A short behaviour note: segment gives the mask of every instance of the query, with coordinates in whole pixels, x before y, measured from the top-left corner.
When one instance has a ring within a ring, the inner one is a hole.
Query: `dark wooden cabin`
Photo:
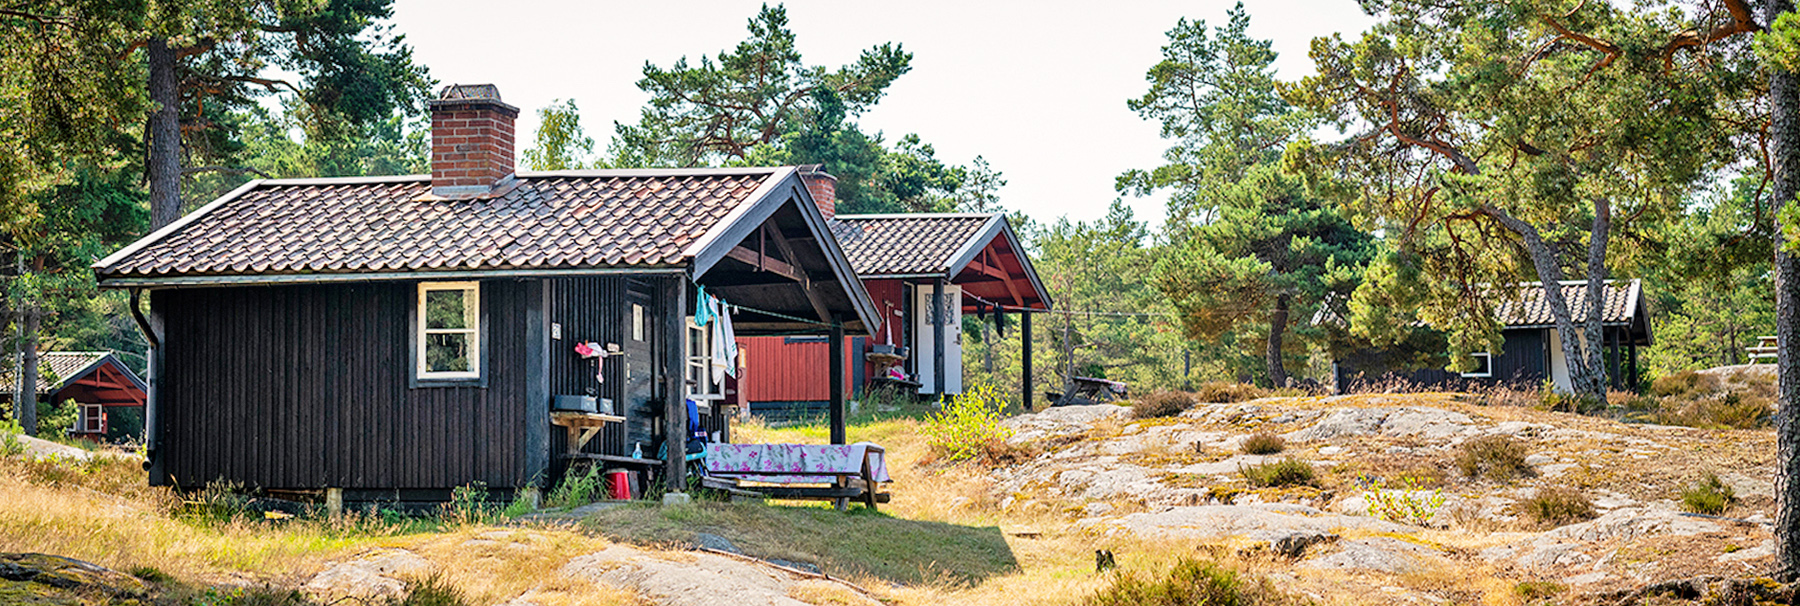
[[[1409,369],[1391,353],[1377,350],[1360,350],[1334,361],[1334,376],[1339,392],[1355,391],[1373,384],[1403,383],[1420,388],[1463,389],[1501,384],[1524,389],[1536,389],[1548,383],[1565,392],[1572,391],[1567,365],[1543,289],[1538,283],[1516,284],[1511,296],[1496,305],[1495,314],[1505,324],[1500,333],[1504,343],[1499,351],[1475,354],[1476,369],[1462,374],[1441,368]],[[1605,282],[1602,315],[1603,356],[1612,389],[1635,390],[1641,379],[1638,348],[1653,344],[1649,317],[1640,279]],[[1562,281],[1561,290],[1578,322],[1587,315],[1586,281]]]
[[[149,466],[151,483],[193,487],[221,478],[272,491],[343,490],[344,500],[441,501],[451,488],[479,481],[499,490],[544,485],[565,453],[565,432],[551,423],[555,395],[591,396],[620,415],[576,456],[626,462],[635,447],[654,459],[667,436],[685,434],[688,397],[697,400],[708,433],[729,440],[724,390],[696,370],[708,364],[704,332],[691,326],[699,288],[730,303],[737,334],[867,334],[881,321],[794,167],[514,172],[511,123],[518,110],[501,102],[491,86],[457,86],[433,102],[433,175],[254,181],[95,264],[101,287],[131,289],[134,305],[147,294],[149,313],[139,320],[151,340]],[[610,351],[597,378],[596,362],[574,352],[585,341]],[[684,465],[679,439],[659,471],[680,478]]]
[[[1002,314],[1019,314],[1015,328],[1029,333],[1030,315],[1051,310],[1051,300],[1004,213],[923,213],[883,215],[834,215],[830,221],[832,232],[846,253],[885,321],[877,335],[847,344],[846,357],[853,361],[843,389],[860,390],[875,385],[892,385],[923,395],[956,394],[963,392],[962,319],[967,314],[998,322]],[[777,417],[794,410],[815,411],[826,405],[824,371],[815,362],[828,354],[827,345],[815,338],[789,336],[745,340],[748,356],[743,396],[757,412]],[[1030,377],[1031,345],[1028,339],[1022,345],[1022,372]],[[906,378],[898,381],[887,380],[887,368],[898,365]],[[1023,400],[1029,408],[1032,389],[1029,380],[1023,382]],[[814,199],[823,205],[833,197],[815,191]],[[835,214],[831,208],[821,208],[828,217]]]
[[[79,407],[75,424],[69,431],[70,436],[90,440],[117,443],[141,439],[143,428],[143,411],[147,398],[147,384],[111,351],[90,352],[47,352],[40,355],[37,401],[61,404],[72,401]],[[9,370],[0,374],[0,402],[11,404],[20,388],[16,376]]]

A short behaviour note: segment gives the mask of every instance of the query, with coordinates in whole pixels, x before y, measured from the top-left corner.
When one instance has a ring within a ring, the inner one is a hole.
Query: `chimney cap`
[[[427,104],[431,109],[463,107],[492,107],[516,117],[520,109],[503,102],[497,86],[490,84],[451,84],[441,90],[438,98],[429,100]]]
[[[824,164],[809,164],[805,165],[800,165],[796,167],[798,173],[809,178],[827,178],[835,182],[838,178],[825,171]]]

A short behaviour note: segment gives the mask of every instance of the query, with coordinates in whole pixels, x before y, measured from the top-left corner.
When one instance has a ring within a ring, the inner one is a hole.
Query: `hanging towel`
[[[722,338],[719,342],[723,347],[726,374],[734,378],[738,376],[738,346],[735,340],[735,334],[728,308],[721,300],[721,312],[718,317],[719,328]]]
[[[736,344],[731,341],[728,316],[723,314],[722,303],[715,300],[712,312],[717,319],[710,328],[709,335],[711,346],[709,354],[710,369],[715,383],[722,383],[727,375],[735,376],[735,370],[730,366],[732,362],[731,356]]]
[[[717,314],[715,298],[707,294],[704,286],[698,286],[695,301],[694,321],[697,326],[704,327],[709,325]]]

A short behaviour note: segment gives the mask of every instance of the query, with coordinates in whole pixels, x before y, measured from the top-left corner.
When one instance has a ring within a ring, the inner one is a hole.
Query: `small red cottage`
[[[1019,329],[1029,334],[1031,313],[1050,311],[1052,302],[1004,213],[966,213],[835,215],[834,179],[815,165],[801,168],[816,203],[828,218],[832,232],[885,321],[877,335],[846,340],[844,358],[852,361],[844,375],[846,394],[874,384],[896,385],[926,395],[963,393],[961,331],[965,314],[1019,313]],[[742,338],[744,370],[740,396],[753,411],[765,414],[811,414],[829,401],[829,348],[823,338],[793,336]],[[1031,405],[1031,344],[1029,338],[1022,343],[1023,403]]]
[[[72,399],[79,404],[79,416],[69,435],[97,441],[118,441],[141,438],[143,425],[142,412],[146,399],[147,385],[111,352],[48,352],[40,355],[37,401],[61,403]],[[0,376],[0,400],[12,402],[18,390],[17,377],[9,370]]]

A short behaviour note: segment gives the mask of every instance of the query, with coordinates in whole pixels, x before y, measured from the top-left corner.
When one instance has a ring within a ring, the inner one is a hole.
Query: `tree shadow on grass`
[[[856,506],[842,513],[825,506],[803,505],[797,506],[701,502],[689,505],[662,507],[652,505],[620,507],[599,511],[582,522],[590,530],[614,540],[632,542],[653,542],[693,545],[699,532],[725,537],[746,555],[814,564],[829,573],[838,576],[869,575],[897,584],[910,585],[947,582],[957,585],[973,585],[994,576],[1017,572],[1020,566],[998,527],[979,527],[902,519]]]

